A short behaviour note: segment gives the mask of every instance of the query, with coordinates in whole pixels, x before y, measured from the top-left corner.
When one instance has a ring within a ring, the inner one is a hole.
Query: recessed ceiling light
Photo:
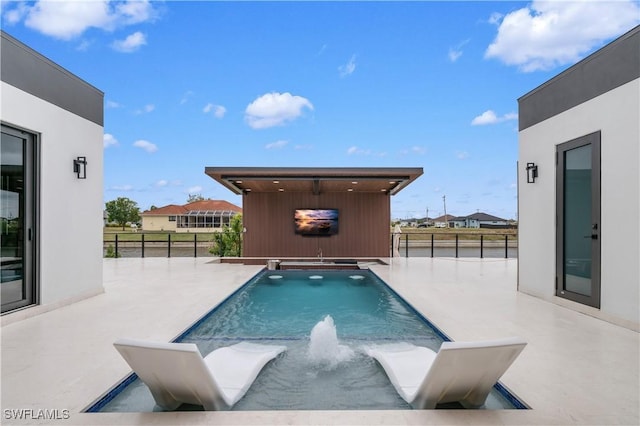
[[[241,184],[244,182],[241,180],[236,180],[235,183],[237,184]]]
[[[353,191],[353,188],[348,188],[348,191],[351,192]]]
[[[398,182],[394,181],[389,181],[389,184],[395,184]]]
[[[276,184],[280,183],[278,180],[274,180],[273,183]]]
[[[354,184],[358,184],[358,182],[357,181],[353,181],[350,183]]]
[[[284,192],[284,189],[283,188],[279,188],[279,189],[280,192]]]
[[[251,188],[247,188],[246,191],[249,192],[251,191]]]
[[[384,192],[388,191],[387,190],[383,188],[384,189],[379,190],[383,192]]]

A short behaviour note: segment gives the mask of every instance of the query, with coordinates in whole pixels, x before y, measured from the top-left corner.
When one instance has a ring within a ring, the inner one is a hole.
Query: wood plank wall
[[[318,195],[290,192],[292,193],[248,193],[243,196],[243,222],[246,229],[243,246],[243,255],[247,257],[316,257],[320,247],[324,257],[390,257],[390,198],[389,194],[365,193],[325,193]],[[339,231],[337,235],[319,237],[297,235],[294,231],[294,211],[300,208],[334,208],[339,210]]]

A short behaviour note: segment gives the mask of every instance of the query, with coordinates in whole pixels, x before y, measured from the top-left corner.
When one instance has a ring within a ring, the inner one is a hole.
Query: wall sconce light
[[[78,158],[73,160],[73,169],[74,173],[76,173],[78,179],[86,179],[86,166],[87,164],[86,157],[82,156],[83,157],[76,157]]]
[[[527,163],[526,167],[527,177],[527,183],[535,183],[535,180],[538,176],[538,166],[534,163]]]

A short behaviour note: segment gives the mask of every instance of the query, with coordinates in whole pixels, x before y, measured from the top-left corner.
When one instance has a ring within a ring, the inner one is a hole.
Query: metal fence
[[[391,235],[391,249],[392,257],[451,257],[508,258],[517,258],[518,243],[516,233],[494,234],[467,234],[455,233],[449,234],[437,233],[402,233]]]
[[[198,240],[198,234],[194,233],[192,241],[185,241],[184,236],[176,241],[171,239],[171,234],[161,234],[166,235],[166,239],[160,239],[158,235],[151,234],[147,235],[143,233],[139,234],[139,239],[132,241],[130,237],[124,240],[117,234],[110,234],[114,236],[113,240],[104,240],[103,247],[103,253],[105,257],[204,257],[213,257],[209,250],[213,243],[210,239]]]
[[[391,256],[410,257],[446,257],[513,258],[517,257],[518,244],[516,234],[512,233],[498,234],[472,234],[414,233],[407,232],[400,234],[391,234],[390,245]],[[121,239],[116,232],[111,239],[105,239],[103,246],[103,253],[105,257],[213,257],[209,250],[213,244],[210,238],[203,236],[199,239],[198,234],[194,233],[192,241],[186,241],[184,235],[179,239],[172,239],[170,234],[162,234],[163,238],[158,235],[141,233],[135,241],[130,238]]]

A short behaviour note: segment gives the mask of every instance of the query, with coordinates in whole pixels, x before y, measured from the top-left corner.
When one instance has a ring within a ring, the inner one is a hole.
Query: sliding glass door
[[[1,262],[0,291],[2,313],[36,303],[35,261],[35,135],[2,125],[0,149],[1,168],[0,207],[0,246]]]
[[[558,210],[557,221],[557,296],[598,308],[600,307],[600,240],[601,236],[600,221],[600,131],[559,145],[557,149],[557,206]]]

